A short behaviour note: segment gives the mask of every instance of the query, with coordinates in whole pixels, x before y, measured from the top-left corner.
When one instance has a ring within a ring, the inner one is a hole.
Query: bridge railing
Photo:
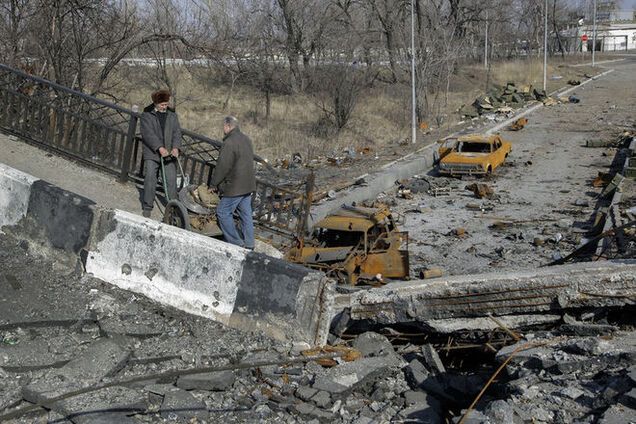
[[[141,181],[142,146],[139,121],[142,114],[55,83],[0,64],[0,128],[32,143],[112,174],[122,181]],[[308,177],[299,183],[284,185],[273,183],[274,175],[259,171],[256,191],[253,201],[255,224],[262,229],[291,237],[304,229],[311,199],[312,178]],[[221,142],[183,129],[181,158],[184,171],[192,184],[209,183],[222,146]],[[263,159],[255,155],[256,163],[273,172]]]

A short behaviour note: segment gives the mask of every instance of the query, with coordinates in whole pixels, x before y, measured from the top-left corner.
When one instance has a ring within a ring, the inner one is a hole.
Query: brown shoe
[[[144,216],[142,217],[150,218],[151,216],[151,214],[152,210],[143,210],[142,215]]]

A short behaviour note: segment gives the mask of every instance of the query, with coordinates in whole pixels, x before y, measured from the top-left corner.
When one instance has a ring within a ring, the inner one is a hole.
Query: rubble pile
[[[514,82],[509,82],[503,87],[496,87],[488,93],[477,98],[472,104],[462,106],[459,111],[460,115],[470,118],[475,118],[483,114],[496,112],[506,114],[512,113],[512,108],[522,107],[526,103],[534,100],[545,101],[548,97],[545,91],[540,89],[535,88],[531,85],[524,85],[518,88]]]
[[[495,88],[488,93],[479,97],[470,105],[463,105],[458,111],[461,116],[472,119],[480,116],[484,116],[490,120],[499,121],[512,116],[514,109],[522,107],[527,103],[535,101],[541,101],[545,106],[550,106],[561,103],[579,103],[580,99],[573,95],[566,97],[551,97],[542,89],[535,88],[531,85],[524,85],[518,88],[514,82],[508,82],[505,87]],[[515,131],[522,129],[528,121],[520,123],[516,122],[511,129]]]
[[[633,332],[621,331],[608,323],[580,322],[566,315],[562,326],[552,331],[527,335],[525,340],[501,349],[495,356],[499,362],[509,361],[506,366],[507,382],[498,388],[501,399],[492,398],[481,403],[476,410],[468,412],[466,423],[501,422],[512,423],[531,421],[537,423],[627,423],[636,421],[636,366],[634,362],[636,355],[636,338]]]

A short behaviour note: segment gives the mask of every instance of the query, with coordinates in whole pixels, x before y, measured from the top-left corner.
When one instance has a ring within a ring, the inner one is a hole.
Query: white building
[[[596,51],[623,51],[636,49],[636,22],[630,23],[621,23],[597,24],[596,41]],[[591,51],[593,43],[593,25],[579,27],[579,37],[587,36],[587,42],[582,42],[582,51]]]

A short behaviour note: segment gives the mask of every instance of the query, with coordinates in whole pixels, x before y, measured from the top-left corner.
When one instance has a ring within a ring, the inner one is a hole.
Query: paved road
[[[505,132],[501,134],[513,143],[513,150],[506,167],[500,168],[492,179],[486,181],[433,178],[433,183],[454,187],[452,196],[435,198],[421,194],[411,201],[399,200],[396,209],[406,215],[407,223],[404,228],[412,237],[412,262],[414,269],[423,265],[442,267],[449,274],[475,273],[520,268],[531,268],[551,261],[554,255],[565,255],[581,243],[590,225],[600,189],[591,187],[590,181],[600,172],[607,172],[612,164],[617,149],[584,147],[587,140],[615,140],[622,131],[632,128],[636,121],[634,110],[636,95],[636,58],[610,64],[615,71],[602,78],[576,89],[574,93],[582,101],[577,104],[570,103],[541,108],[529,116],[529,125],[520,132]],[[490,200],[480,200],[464,187],[474,181],[489,183],[494,189],[497,198]],[[488,228],[494,221],[491,217],[508,218],[527,222],[500,230]],[[459,227],[466,229],[466,236],[454,237],[452,230]],[[479,204],[485,211],[475,211],[466,207],[470,204]],[[533,242],[536,237],[545,244],[536,247]]]
[[[28,144],[12,136],[0,133],[0,162],[93,200],[100,206],[119,209],[134,213],[141,214],[140,188],[131,183],[122,184],[112,175],[86,167]],[[158,219],[162,216],[156,207],[153,212],[153,217]]]

